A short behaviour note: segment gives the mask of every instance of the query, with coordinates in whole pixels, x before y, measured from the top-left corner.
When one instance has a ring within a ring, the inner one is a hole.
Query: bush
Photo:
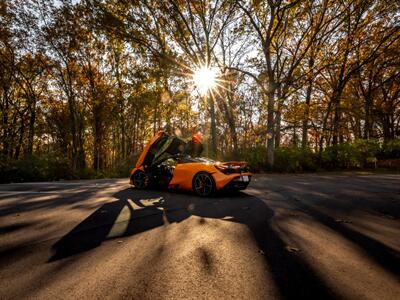
[[[39,156],[34,155],[26,159],[18,160],[2,157],[0,157],[0,183],[17,182],[46,181],[51,181],[63,179],[97,179],[115,177],[128,177],[137,157],[133,158],[128,158],[124,161],[120,162],[113,170],[101,170],[97,171],[90,168],[86,168],[74,171],[72,169],[68,160],[68,159],[53,155]]]
[[[266,169],[266,156],[267,154],[266,147],[262,145],[247,149],[239,153],[239,155],[240,159],[245,161],[248,162],[251,171],[255,172],[259,172]]]
[[[380,150],[379,143],[375,140],[366,140],[360,139],[353,142],[349,142],[345,143],[335,146],[328,147],[322,152],[321,157],[321,166],[328,169],[341,168],[360,168],[364,167],[371,162],[376,161],[376,157]]]
[[[292,172],[313,171],[317,170],[317,156],[309,149],[303,149],[295,147],[282,147],[276,149],[274,153],[275,159],[273,171],[282,172]],[[257,146],[252,148],[247,149],[239,154],[241,160],[247,161],[250,167],[251,171],[256,172],[267,170],[266,158],[267,156],[267,151],[265,146]]]
[[[0,165],[0,182],[4,183],[7,182],[40,181],[67,179],[71,179],[75,177],[66,159],[49,155],[51,156],[32,156],[26,159],[20,160],[2,158]]]
[[[377,157],[380,153],[384,153],[391,158],[400,157],[400,139],[398,138],[386,144],[381,148],[377,140],[366,140],[360,139],[335,146],[328,147],[322,152],[320,156],[309,149],[303,149],[295,146],[287,147],[281,147],[274,150],[275,158],[273,171],[282,172],[302,172],[315,171],[320,168],[329,170],[336,169],[359,168],[368,167],[377,162]],[[267,169],[266,161],[267,151],[265,146],[258,146],[246,150],[240,153],[240,159],[246,160],[249,164],[252,171],[259,172]]]
[[[352,145],[353,148],[355,153],[354,158],[356,162],[358,167],[365,167],[367,163],[371,162],[376,160],[376,156],[377,156],[380,150],[380,146],[377,140],[371,139],[370,140],[358,139],[353,142]]]
[[[317,156],[309,149],[304,149],[296,147],[280,147],[275,150],[274,170],[280,172],[294,172],[313,171],[317,171]]]
[[[90,168],[82,168],[84,169],[77,170],[75,173],[77,179],[88,179],[103,178],[101,172],[95,170]]]
[[[398,137],[394,139],[387,142],[383,144],[380,154],[380,158],[392,159],[396,159],[400,158],[400,137]]]
[[[113,171],[114,176],[112,177],[129,177],[131,171],[136,163],[138,156],[134,156],[136,157],[128,157],[124,160],[119,163]]]

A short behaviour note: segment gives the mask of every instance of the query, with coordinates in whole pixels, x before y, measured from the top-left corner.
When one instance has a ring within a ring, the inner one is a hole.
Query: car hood
[[[186,144],[183,140],[179,138],[174,136],[170,136],[163,131],[159,131],[156,136],[151,139],[144,149],[139,158],[137,162],[135,167],[138,168],[142,166],[151,167],[156,165],[171,157],[184,153],[185,145]]]

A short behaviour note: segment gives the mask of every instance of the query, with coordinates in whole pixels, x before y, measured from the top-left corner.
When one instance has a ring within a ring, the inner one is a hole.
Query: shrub
[[[317,157],[314,152],[309,149],[304,149],[296,147],[281,147],[276,149],[275,148],[275,153],[274,170],[280,172],[292,172],[313,171],[317,170]]]
[[[265,170],[266,166],[265,162],[266,160],[267,151],[265,146],[258,145],[260,146],[258,146],[246,149],[239,153],[239,156],[241,160],[247,161],[252,172],[259,172],[263,170]]]
[[[380,154],[380,156],[381,158],[392,159],[400,158],[400,137],[398,137],[394,139],[387,142],[383,144]]]
[[[133,156],[135,157],[130,156],[126,158],[118,163],[116,167],[110,172],[108,173],[109,177],[129,177],[131,171],[136,163],[138,156]]]
[[[377,140],[371,139],[370,140],[358,139],[359,140],[355,140],[352,144],[353,149],[354,147],[354,154],[355,152],[354,158],[356,162],[358,167],[363,167],[368,163],[372,161],[375,161],[378,154],[380,150],[380,146]]]
[[[367,163],[375,161],[380,148],[379,143],[375,140],[366,140],[360,139],[353,142],[349,142],[345,143],[335,146],[328,147],[322,152],[321,157],[321,166],[328,169],[337,168],[351,168],[355,167],[358,168],[365,167]]]
[[[89,168],[82,168],[84,169],[77,170],[75,174],[78,179],[93,179],[99,177],[97,178],[102,178],[101,172],[96,172],[96,170]]]
[[[0,182],[4,183],[7,182],[40,181],[66,179],[71,179],[75,177],[66,159],[51,155],[49,156],[32,156],[22,160],[8,159],[2,158],[0,165]]]

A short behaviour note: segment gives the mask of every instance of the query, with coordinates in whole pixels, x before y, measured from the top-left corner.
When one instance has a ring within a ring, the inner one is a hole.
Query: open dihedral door
[[[170,158],[172,158],[183,154],[185,149],[186,142],[179,138],[174,136],[168,136],[168,138],[164,140],[162,144],[157,150],[158,150],[154,155],[152,162],[150,165],[152,167],[157,165]]]
[[[153,159],[155,154],[158,150],[157,150],[163,143],[168,137],[168,136],[165,132],[161,130],[150,140],[143,150],[137,162],[136,163],[135,168],[139,168],[143,166],[149,166]]]

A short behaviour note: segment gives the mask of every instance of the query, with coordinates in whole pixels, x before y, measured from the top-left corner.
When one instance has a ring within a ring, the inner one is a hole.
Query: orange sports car
[[[217,190],[228,189],[241,190],[247,187],[251,179],[252,174],[248,171],[247,162],[217,162],[207,158],[198,157],[202,151],[201,136],[194,134],[191,141],[186,142],[175,136],[171,136],[163,131],[159,131],[150,141],[144,149],[130,175],[130,184],[139,189],[143,189],[149,187],[165,187],[175,189],[180,189],[193,191],[201,196],[208,196]]]

